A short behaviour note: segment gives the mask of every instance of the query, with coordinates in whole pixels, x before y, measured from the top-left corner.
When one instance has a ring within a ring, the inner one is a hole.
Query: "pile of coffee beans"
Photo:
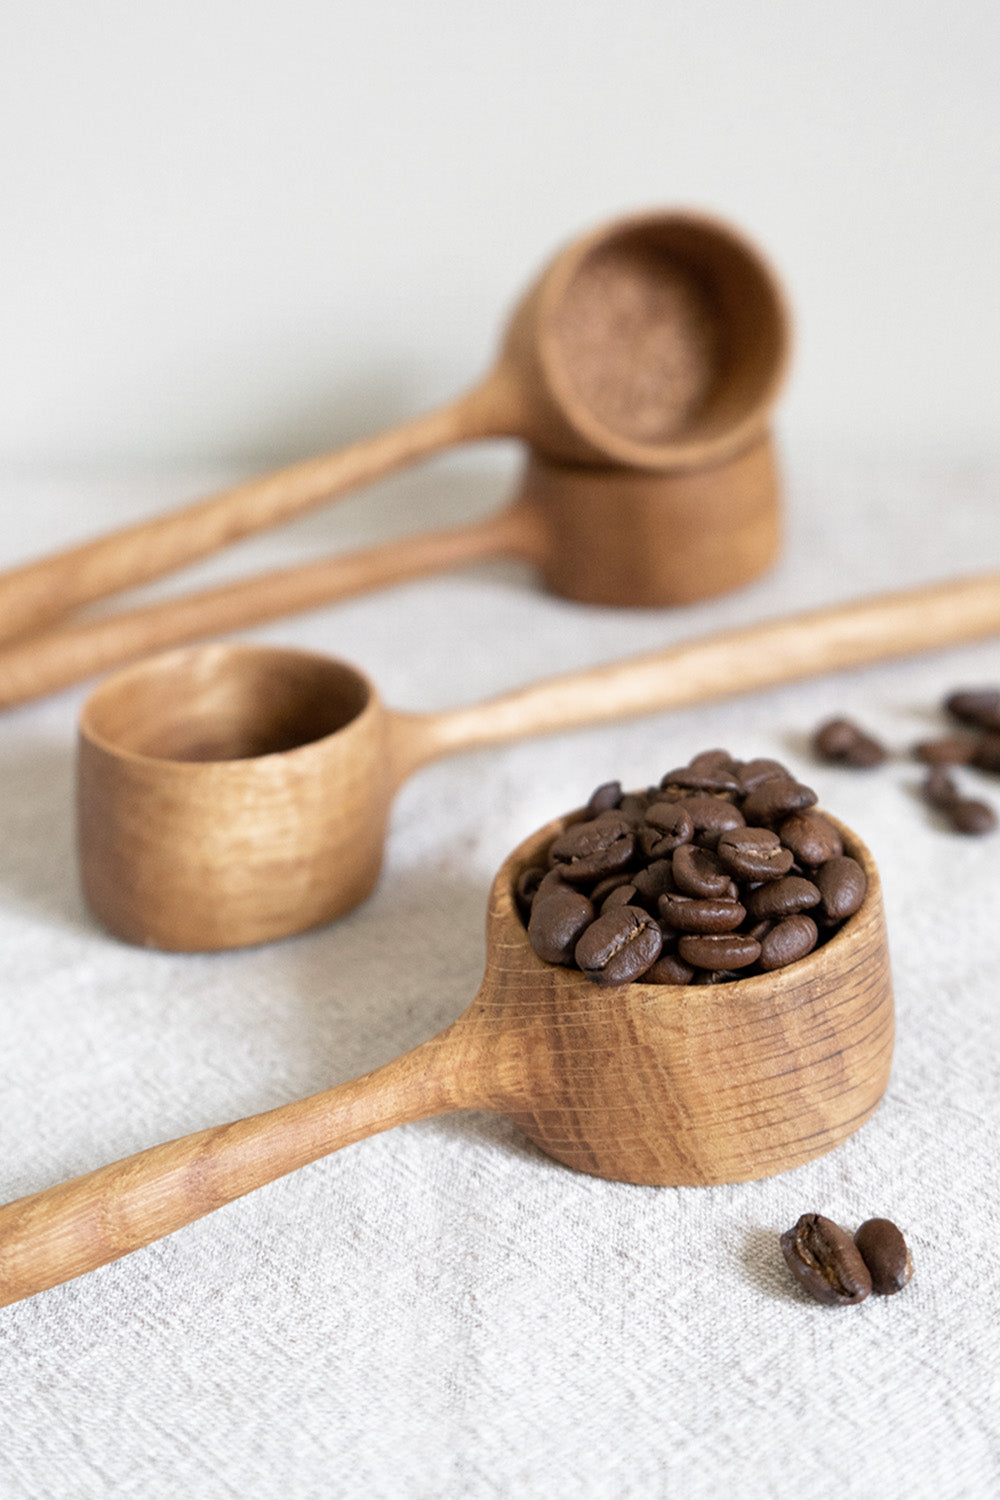
[[[862,1224],[853,1238],[831,1219],[815,1212],[802,1215],[793,1227],[780,1236],[781,1250],[788,1266],[800,1286],[816,1300],[827,1304],[848,1305],[860,1303],[872,1292],[881,1295],[892,1295],[902,1290],[912,1276],[913,1267],[903,1234],[891,1220],[875,1217]]]
[[[911,752],[929,768],[920,790],[926,802],[939,813],[953,831],[971,836],[992,832],[998,825],[997,813],[988,802],[965,795],[947,769],[966,765],[987,773],[1000,774],[1000,687],[965,688],[948,694],[941,705],[945,713],[961,727],[959,731],[914,745]],[[818,758],[829,763],[865,769],[883,764],[890,754],[886,747],[852,720],[837,717],[821,724],[812,735],[812,749]]]
[[[774,759],[737,760],[722,749],[704,751],[645,791],[624,793],[619,782],[603,784],[594,792],[582,818],[571,823],[548,847],[545,862],[522,871],[516,895],[533,951],[545,961],[577,968],[601,985],[718,983],[779,969],[808,955],[862,905],[868,884],[861,865],[844,851],[838,828],[814,808],[817,795]]]

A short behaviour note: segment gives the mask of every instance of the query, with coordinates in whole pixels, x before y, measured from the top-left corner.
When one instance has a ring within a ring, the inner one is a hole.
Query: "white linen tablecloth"
[[[937,731],[941,696],[955,686],[1000,681],[1000,651],[996,640],[669,714],[455,757],[417,774],[394,803],[384,878],[372,900],[333,927],[252,951],[194,956],[138,951],[103,933],[78,894],[72,827],[74,725],[85,688],[7,713],[0,728],[0,1132],[0,1199],[13,1199],[159,1141],[270,1107],[365,1071],[431,1035],[467,1005],[482,975],[485,900],[494,870],[518,839],[610,778],[641,786],[703,747],[784,758],[868,842],[880,864],[888,900],[899,1038],[889,1093],[874,1118],[832,1155],[766,1182],[708,1189],[646,1189],[580,1176],[544,1157],[503,1120],[481,1113],[430,1120],[361,1143],[279,1182],[120,1262],[0,1313],[0,1493],[6,1500],[111,1497],[589,1500],[668,1496],[979,1497],[1000,1492],[1000,1174],[998,1170],[1000,833],[980,840],[949,835],[921,803],[907,747]],[[788,537],[780,566],[742,592],[680,611],[601,611],[549,597],[522,566],[494,564],[372,595],[249,632],[253,638],[323,649],[362,665],[393,707],[427,709],[476,700],[535,678],[824,602],[1000,566],[1000,465],[795,451],[787,460]],[[508,492],[514,469],[483,450],[405,476],[194,570],[201,581],[484,514]],[[182,471],[101,479],[19,476],[3,482],[3,565],[202,493],[233,474]],[[871,1215],[891,1216],[906,1231],[917,1271],[902,1295],[836,1310],[808,1302],[782,1264],[777,1235],[810,1209],[853,1227]],[[884,769],[862,774],[815,764],[806,737],[822,717],[853,714],[899,752]],[[1000,784],[969,772],[966,783],[1000,800]]]

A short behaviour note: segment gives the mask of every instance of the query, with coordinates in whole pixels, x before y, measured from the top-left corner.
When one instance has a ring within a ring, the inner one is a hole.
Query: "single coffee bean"
[[[829,762],[860,768],[870,768],[881,764],[887,759],[887,752],[881,744],[852,721],[845,718],[835,718],[824,723],[814,733],[812,743],[814,751],[819,758]]]
[[[621,783],[617,781],[604,783],[595,789],[591,796],[587,805],[587,812],[594,816],[604,811],[618,808],[623,794]]]
[[[596,907],[599,907],[612,891],[622,886],[631,884],[632,874],[627,871],[620,871],[605,877],[596,884],[590,892],[590,898]]]
[[[993,808],[987,803],[978,799],[958,798],[948,806],[947,812],[952,828],[957,832],[969,835],[983,835],[993,831],[997,826],[997,816]]]
[[[644,869],[639,870],[630,875],[631,882],[635,885],[640,904],[648,906],[652,911],[656,911],[658,899],[661,895],[676,891],[676,884],[673,877],[671,858],[656,859]]]
[[[711,970],[739,970],[756,962],[760,955],[761,945],[748,935],[736,932],[709,932],[683,935],[679,940],[678,953],[683,960],[697,968]]]
[[[687,812],[692,821],[697,841],[709,847],[718,842],[718,838],[728,829],[743,826],[746,821],[741,811],[731,803],[721,798],[706,794],[696,794],[684,798],[680,804]]]
[[[690,984],[695,972],[692,966],[688,965],[675,953],[662,953],[642,977],[642,983],[665,985],[686,985]]]
[[[562,882],[548,886],[548,890],[535,895],[527,930],[530,944],[537,956],[547,962],[555,964],[571,964],[578,939],[594,919],[594,908],[590,900],[580,892]]]
[[[746,904],[749,915],[756,920],[767,918],[783,918],[818,905],[821,899],[821,893],[816,883],[799,876],[790,875],[756,886],[747,897]]]
[[[530,866],[521,872],[516,884],[516,900],[523,919],[526,919],[540,884],[546,873],[545,869],[540,866]]]
[[[931,766],[961,765],[970,763],[976,748],[976,738],[970,735],[955,734],[917,743],[912,750],[916,758]]]
[[[827,861],[815,872],[814,880],[822,899],[823,909],[826,916],[837,921],[844,920],[858,910],[862,904],[867,891],[867,879],[861,865],[850,856],[842,855]]]
[[[726,933],[737,929],[746,917],[746,909],[741,903],[725,898],[695,898],[676,893],[659,897],[658,908],[660,917],[680,933]]]
[[[990,730],[1000,729],[1000,688],[987,687],[974,689],[963,689],[952,693],[944,701],[944,709],[959,722]]]
[[[816,945],[819,936],[816,924],[810,917],[803,914],[796,914],[780,921],[761,938],[760,966],[764,971],[769,972],[785,967],[808,955]]]
[[[718,770],[731,773],[736,770],[737,764],[728,750],[721,748],[714,748],[697,753],[689,762],[687,769],[698,772]],[[667,781],[670,773],[662,781]]]
[[[674,769],[663,778],[662,787],[678,787],[690,790],[712,793],[738,793],[741,789],[739,779],[731,769],[720,766],[712,766],[699,769],[692,767]]]
[[[635,904],[637,894],[636,887],[630,883],[618,885],[611,889],[602,902],[598,902],[596,895],[592,894],[591,899],[595,907],[599,907],[602,914],[619,906]]]
[[[820,813],[810,810],[792,814],[782,822],[779,829],[781,841],[792,853],[796,860],[807,866],[817,866],[843,852],[842,840],[835,826]]]
[[[754,790],[764,781],[776,776],[787,778],[788,774],[787,768],[779,762],[770,758],[760,757],[740,765],[738,774],[741,787],[745,794]]]
[[[925,798],[932,806],[946,808],[960,797],[957,784],[944,766],[935,766],[928,773],[923,782],[922,791]]]
[[[853,1237],[871,1277],[873,1291],[880,1295],[892,1295],[900,1291],[910,1280],[913,1272],[912,1262],[902,1233],[893,1222],[883,1218],[874,1218],[864,1222]]]
[[[868,1296],[872,1288],[871,1276],[858,1248],[847,1233],[829,1218],[815,1213],[802,1214],[795,1226],[780,1236],[781,1249],[787,1264],[798,1282],[815,1300],[828,1304],[850,1305],[860,1303]]]
[[[970,763],[978,769],[993,774],[1000,772],[1000,733],[993,732],[982,734],[974,740]]]
[[[606,811],[589,821],[573,824],[554,840],[549,852],[550,861],[571,884],[583,885],[623,869],[632,861],[635,848],[635,837],[631,824],[617,811]]]
[[[601,914],[580,936],[574,951],[575,962],[587,978],[593,982],[606,985],[626,984],[641,977],[659,956],[662,946],[662,934],[656,921],[643,908],[625,905]]]
[[[658,859],[664,857],[680,846],[689,843],[695,833],[693,821],[680,802],[673,803],[660,801],[648,807],[638,833],[640,848],[647,859]]]
[[[793,854],[789,849],[783,848],[781,838],[771,829],[747,827],[725,831],[720,837],[717,847],[719,861],[733,874],[752,881],[764,881],[778,878],[788,873],[793,863]]]
[[[703,898],[728,895],[731,883],[728,873],[723,868],[713,851],[694,845],[688,844],[675,849],[672,859],[672,871],[679,891],[685,894]]]
[[[749,826],[770,825],[780,821],[792,813],[813,806],[817,800],[816,793],[787,774],[783,777],[769,777],[748,794],[743,805],[744,820]]]

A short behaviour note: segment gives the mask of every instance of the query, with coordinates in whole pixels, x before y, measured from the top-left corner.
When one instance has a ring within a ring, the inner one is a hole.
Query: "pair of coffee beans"
[[[543,863],[524,870],[517,883],[517,900],[534,953],[547,962],[578,968],[594,983],[615,986],[638,980],[653,984],[719,983],[777,970],[807,956],[861,907],[868,886],[862,866],[845,851],[837,826],[815,809],[816,795],[774,759],[737,760],[724,750],[709,750],[667,773],[656,787],[626,794],[618,782],[602,784],[593,794],[585,811],[552,840]]]
[[[875,1217],[863,1223],[853,1237],[832,1220],[820,1214],[808,1213],[802,1215],[793,1227],[780,1236],[781,1249],[787,1265],[800,1286],[818,1302],[835,1305],[853,1305],[865,1300],[869,1294],[892,1295],[903,1289],[912,1276],[912,1262],[902,1233],[891,1220]]]

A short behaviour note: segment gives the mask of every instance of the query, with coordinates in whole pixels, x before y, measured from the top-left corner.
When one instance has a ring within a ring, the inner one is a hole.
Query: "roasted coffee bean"
[[[697,769],[693,767],[678,768],[666,774],[662,783],[663,788],[674,787],[709,793],[738,793],[741,789],[739,779],[732,771],[719,767],[712,766],[704,769]]]
[[[993,831],[997,826],[997,815],[993,808],[987,803],[978,799],[958,798],[947,807],[947,814],[953,829],[957,832],[969,835],[983,835]]]
[[[593,888],[590,893],[590,898],[596,907],[600,906],[610,893],[621,886],[631,884],[633,875],[627,871],[619,871],[600,880]]]
[[[573,824],[554,840],[549,853],[550,861],[571,884],[582,885],[624,869],[631,863],[635,849],[635,834],[628,820],[616,811],[606,811],[589,821]]]
[[[944,708],[955,720],[989,730],[1000,730],[1000,688],[986,687],[974,689],[963,689],[952,693],[944,701]]]
[[[744,794],[754,790],[764,781],[776,776],[788,777],[788,769],[776,760],[760,757],[747,762],[739,767],[739,779]]]
[[[595,789],[591,796],[587,805],[587,813],[594,817],[601,812],[618,808],[623,794],[621,783],[617,781],[604,783]]]
[[[912,748],[916,758],[931,766],[961,765],[970,763],[976,748],[977,742],[976,738],[970,735],[956,734],[918,743]]]
[[[616,810],[631,823],[636,825],[641,824],[644,818],[651,799],[645,792],[634,792],[624,794]]]
[[[599,906],[602,914],[619,906],[634,904],[638,893],[635,886],[630,883],[615,886],[599,904],[596,898],[596,894],[591,898],[595,906]]]
[[[769,972],[785,967],[808,955],[815,947],[819,936],[816,924],[809,916],[798,914],[779,921],[760,940],[761,949],[759,962],[762,970]]]
[[[819,758],[829,762],[860,768],[870,768],[881,764],[887,759],[887,752],[881,744],[852,721],[845,718],[836,718],[823,723],[814,733],[812,743],[814,751]]]
[[[572,964],[576,944],[583,932],[594,920],[594,907],[590,900],[580,892],[562,882],[556,882],[537,894],[533,902],[527,930],[530,944],[537,956],[547,962],[555,964]]]
[[[746,898],[747,910],[752,919],[775,918],[784,918],[818,905],[821,899],[821,892],[816,883],[799,876],[789,875],[774,881],[764,883],[754,888]]]
[[[847,1233],[831,1220],[819,1214],[808,1213],[801,1216],[794,1227],[780,1236],[781,1249],[789,1269],[806,1292],[821,1303],[847,1305],[861,1303],[872,1290],[872,1279],[859,1250]]]
[[[815,872],[814,880],[822,899],[823,910],[826,916],[837,921],[844,920],[858,910],[862,904],[867,891],[867,879],[861,865],[850,856],[842,855],[829,860]]]
[[[981,734],[973,742],[973,749],[970,760],[971,764],[978,769],[993,774],[1000,772],[1000,734],[994,732]]]
[[[603,913],[582,933],[576,945],[574,955],[576,964],[590,981],[605,985],[626,984],[641,977],[657,959],[662,949],[662,934],[656,921],[643,908],[625,905]]]
[[[925,799],[933,806],[945,808],[958,799],[960,795],[957,784],[953,778],[943,766],[936,766],[928,773],[923,783],[922,789]]]
[[[797,861],[806,866],[817,866],[842,853],[843,847],[840,835],[835,826],[820,813],[811,810],[793,814],[782,822],[779,830],[781,842],[791,851]]]
[[[892,1295],[900,1291],[911,1278],[913,1270],[911,1259],[902,1233],[893,1222],[883,1218],[874,1218],[864,1222],[855,1234],[854,1241],[871,1276],[872,1290],[878,1295]]]
[[[702,898],[725,896],[729,895],[732,882],[713,851],[694,845],[688,844],[675,849],[672,858],[672,869],[677,888],[681,893]]]
[[[737,764],[727,749],[720,748],[713,748],[696,754],[689,762],[687,769],[700,772],[718,770],[730,772],[735,771]],[[669,778],[664,777],[662,784]]]
[[[643,974],[642,983],[669,985],[689,985],[695,972],[692,966],[688,965],[675,953],[662,953],[652,966]]]
[[[764,881],[778,878],[788,873],[793,863],[793,854],[789,849],[783,848],[781,838],[771,829],[746,827],[726,831],[720,837],[717,847],[718,858],[725,867],[735,875],[754,881]]]
[[[681,803],[661,802],[650,805],[646,811],[644,821],[639,827],[638,836],[641,850],[648,859],[661,859],[680,846],[690,842],[694,835],[694,823]]]
[[[676,893],[659,897],[658,908],[660,917],[679,932],[687,934],[715,934],[733,932],[743,922],[747,911],[741,903],[725,898],[695,898]]]
[[[656,911],[658,899],[661,895],[676,891],[676,884],[673,877],[671,858],[656,859],[644,869],[640,869],[630,876],[631,881],[635,885],[641,904],[649,906],[651,910]]]
[[[540,884],[546,873],[545,869],[540,866],[531,866],[522,871],[516,883],[516,899],[519,911],[525,920],[530,911],[532,903]]]
[[[782,820],[790,814],[812,806],[818,801],[815,792],[787,774],[783,777],[776,776],[766,779],[748,794],[743,804],[744,821],[751,826],[770,825]]]
[[[682,959],[697,968],[709,970],[739,970],[754,964],[760,956],[761,945],[748,935],[736,932],[689,933],[679,938],[678,951]]]
[[[711,847],[727,829],[744,826],[746,820],[741,811],[733,804],[721,798],[706,794],[698,794],[691,796],[686,796],[679,805],[686,810],[692,821],[697,841]]]

